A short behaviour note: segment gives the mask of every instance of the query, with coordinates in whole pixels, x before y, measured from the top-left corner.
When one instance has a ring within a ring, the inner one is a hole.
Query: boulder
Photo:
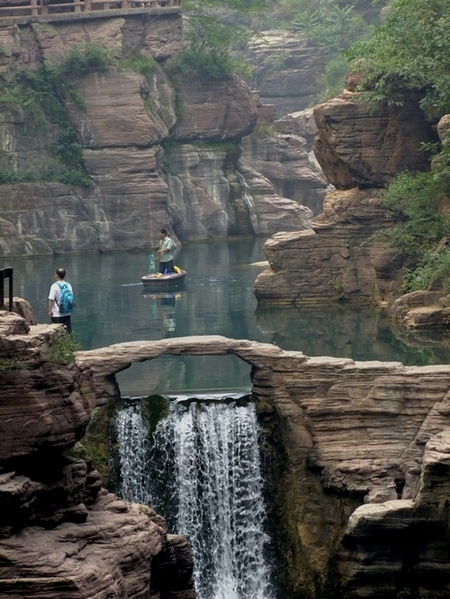
[[[255,296],[261,303],[296,304],[330,303],[340,301],[369,302],[373,299],[386,296],[396,288],[396,270],[386,266],[387,243],[378,233],[392,224],[385,217],[384,210],[380,203],[380,192],[376,190],[365,190],[353,189],[345,191],[334,191],[326,195],[323,211],[313,221],[311,229],[292,233],[278,232],[266,241],[264,248],[270,269],[262,272],[257,278],[254,285]],[[394,264],[399,267],[403,264],[402,260]]]
[[[328,181],[339,189],[349,189],[355,187],[383,187],[390,183],[396,175],[405,170],[414,172],[430,170],[429,153],[422,150],[422,144],[436,141],[437,137],[432,123],[427,120],[419,105],[422,97],[420,93],[406,93],[397,99],[399,104],[384,102],[375,106],[364,101],[364,94],[347,91],[340,96],[315,107],[314,112],[317,128],[314,151]]]
[[[257,109],[251,93],[246,83],[234,75],[231,75],[214,82],[205,82],[198,80],[183,80],[179,82],[179,91],[180,101],[183,108],[172,133],[172,139],[175,141],[190,142],[198,140],[220,142],[240,140],[251,132],[255,125],[257,117]]]

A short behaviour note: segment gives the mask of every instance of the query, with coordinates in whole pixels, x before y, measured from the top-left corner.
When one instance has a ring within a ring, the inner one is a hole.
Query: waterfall
[[[250,220],[253,230],[255,234],[260,234],[260,226],[259,224],[254,200],[251,194],[251,190],[244,177],[239,171],[235,171],[239,182],[241,187],[242,198],[247,207]]]
[[[148,480],[148,476],[146,472],[147,464],[148,442],[146,426],[144,422],[139,404],[133,404],[125,409],[119,410],[117,415],[116,422],[117,435],[119,444],[119,455],[121,467],[121,497],[126,500],[144,504],[151,504],[152,499],[149,493]]]
[[[198,599],[272,599],[269,564],[266,553],[269,540],[264,530],[266,518],[262,494],[263,484],[260,467],[256,410],[253,402],[242,405],[222,401],[206,402],[191,401],[188,405],[171,401],[168,416],[160,421],[143,457],[141,452],[145,447],[135,429],[138,424],[134,407],[121,410],[118,416],[118,439],[126,464],[122,464],[123,489],[128,493],[136,487],[136,496],[131,492],[131,499],[137,501],[144,496],[157,511],[166,517],[172,530],[187,537],[191,544],[194,557],[194,575]],[[147,469],[147,489],[142,488],[142,479],[137,461],[144,461]],[[147,429],[141,419],[142,428]]]

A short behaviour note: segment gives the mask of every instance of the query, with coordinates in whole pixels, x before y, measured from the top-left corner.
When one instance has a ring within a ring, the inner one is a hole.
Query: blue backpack
[[[59,309],[61,314],[70,314],[75,310],[76,306],[73,294],[68,285],[65,283],[62,284],[58,283],[58,285],[61,291],[59,305]]]

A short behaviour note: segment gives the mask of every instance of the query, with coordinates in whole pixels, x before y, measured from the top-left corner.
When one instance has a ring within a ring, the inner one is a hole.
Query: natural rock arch
[[[219,336],[193,336],[189,337],[172,338],[155,341],[143,341],[127,342],[93,350],[76,352],[76,363],[86,363],[93,371],[96,385],[97,399],[97,405],[103,405],[111,399],[119,397],[120,391],[114,375],[130,367],[132,363],[147,361],[166,355],[176,356],[181,355],[223,355],[232,354],[246,362],[252,367],[252,372],[261,369],[267,368],[273,359],[283,359],[287,357],[301,363],[307,359],[302,352],[284,351],[274,345],[245,340],[237,340]]]
[[[398,362],[365,362],[329,357],[307,357],[302,352],[284,351],[273,345],[216,336],[199,336],[116,344],[106,348],[77,353],[76,360],[80,368],[92,368],[99,405],[120,394],[114,375],[132,364],[166,355],[235,355],[251,365],[252,392],[256,400],[262,424],[269,431],[272,456],[271,495],[278,513],[281,549],[285,558],[287,576],[294,590],[293,596],[315,598],[323,595],[335,582],[353,596],[369,596],[392,597],[403,588],[418,585],[426,589],[434,588],[436,577],[440,580],[440,589],[450,590],[450,582],[439,565],[450,560],[447,524],[450,487],[450,365],[407,367]],[[433,567],[424,567],[425,555],[433,555]],[[374,572],[383,573],[383,583],[376,583]],[[411,567],[411,551],[417,558]],[[405,576],[417,567],[417,574]]]

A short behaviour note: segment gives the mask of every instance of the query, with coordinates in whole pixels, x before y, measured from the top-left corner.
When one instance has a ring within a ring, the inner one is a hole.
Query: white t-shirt
[[[52,317],[67,316],[60,313],[59,305],[61,296],[61,289],[60,285],[67,285],[70,291],[73,291],[71,286],[67,281],[62,281],[58,283],[58,282],[53,283],[51,287],[49,292],[48,299],[54,301],[51,313]]]

